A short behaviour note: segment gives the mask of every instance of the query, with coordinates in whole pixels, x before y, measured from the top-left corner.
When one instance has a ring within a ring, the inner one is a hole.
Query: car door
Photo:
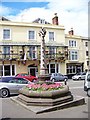
[[[31,82],[23,78],[16,78],[17,80],[17,93],[19,90],[20,89],[30,83]]]
[[[8,84],[8,89],[9,87],[10,94],[16,94],[18,90],[17,80],[14,78],[10,80]]]
[[[62,81],[63,79],[63,75],[61,74],[59,74],[59,80]]]
[[[86,73],[84,72],[83,74],[82,72],[81,79],[85,79]]]

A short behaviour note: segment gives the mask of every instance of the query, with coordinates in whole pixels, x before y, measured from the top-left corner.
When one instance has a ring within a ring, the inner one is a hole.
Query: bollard
[[[67,79],[65,79],[64,82],[65,85],[67,85]]]

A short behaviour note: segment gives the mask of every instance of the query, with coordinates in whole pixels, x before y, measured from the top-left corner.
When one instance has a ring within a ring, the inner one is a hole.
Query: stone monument
[[[44,40],[46,33],[45,27],[44,29],[43,27],[39,33],[40,38],[41,36],[41,53],[40,66],[40,76],[39,74],[38,79],[41,81],[50,80],[50,75],[48,73],[47,65],[46,60],[45,47],[45,38]]]

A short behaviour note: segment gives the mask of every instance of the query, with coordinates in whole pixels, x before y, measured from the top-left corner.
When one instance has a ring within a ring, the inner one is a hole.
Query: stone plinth
[[[73,97],[70,91],[69,92],[69,87],[68,86],[64,86],[64,88],[59,90],[55,90],[47,91],[49,90],[45,91],[34,91],[30,90],[30,91],[27,89],[22,88],[19,92],[20,92],[20,93],[17,99],[27,105],[32,105],[36,106],[34,105],[39,106],[51,106],[56,105],[67,102],[73,100]]]

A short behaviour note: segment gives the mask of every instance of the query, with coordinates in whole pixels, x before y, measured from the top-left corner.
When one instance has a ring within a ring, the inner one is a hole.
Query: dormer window
[[[39,23],[44,24],[45,24],[45,19],[41,19],[40,18]]]

